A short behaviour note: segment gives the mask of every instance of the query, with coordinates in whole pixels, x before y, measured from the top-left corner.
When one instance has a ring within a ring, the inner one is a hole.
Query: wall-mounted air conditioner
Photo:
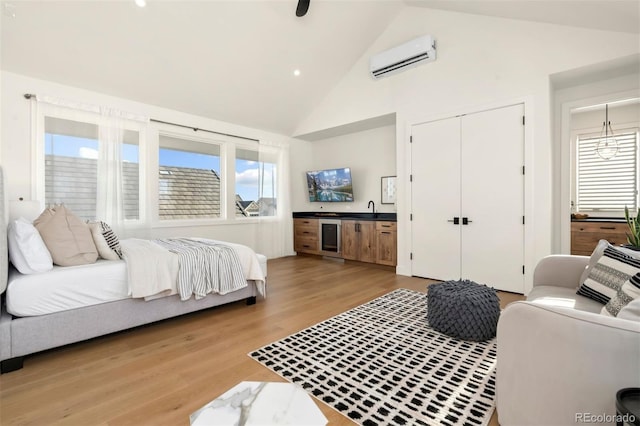
[[[370,60],[370,72],[374,79],[380,78],[423,63],[435,60],[436,56],[435,40],[429,35],[425,35],[398,46],[375,55]]]

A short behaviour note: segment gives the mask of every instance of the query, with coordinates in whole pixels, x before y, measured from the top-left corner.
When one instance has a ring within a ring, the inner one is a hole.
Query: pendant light
[[[601,158],[605,160],[609,160],[613,158],[617,155],[618,151],[618,145],[617,141],[614,137],[614,135],[608,116],[608,103],[605,106],[605,118],[599,140],[596,148],[596,152]]]

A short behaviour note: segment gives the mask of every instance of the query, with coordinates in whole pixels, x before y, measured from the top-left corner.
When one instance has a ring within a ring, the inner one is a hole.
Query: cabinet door
[[[453,118],[436,121],[413,126],[412,131],[413,142],[411,146],[412,167],[411,200],[411,210],[413,218],[411,225],[412,275],[427,278],[446,280],[460,278],[460,226],[453,223],[453,219],[460,216],[460,118]]]
[[[341,220],[341,233],[342,257],[345,259],[354,260],[358,260],[358,236],[356,230],[356,226],[357,222],[350,220]]]
[[[376,259],[376,233],[375,222],[371,221],[365,221],[363,222],[358,222],[357,231],[359,242],[358,241],[359,253],[358,260],[365,262],[375,263]]]
[[[379,222],[376,225],[377,242],[376,247],[377,252],[376,255],[376,263],[386,265],[395,266],[397,263],[397,233],[395,223]]]

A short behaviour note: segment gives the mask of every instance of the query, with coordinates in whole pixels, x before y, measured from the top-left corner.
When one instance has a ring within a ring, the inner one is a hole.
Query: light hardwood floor
[[[247,356],[250,351],[300,330],[398,288],[407,288],[425,292],[430,280],[400,276],[392,272],[361,264],[343,263],[311,257],[288,257],[269,261],[268,298],[250,307],[240,302],[95,339],[27,357],[23,369],[0,376],[0,424],[5,425],[186,425],[191,413],[241,381],[285,381]],[[352,424],[349,420],[322,403],[316,402],[332,425]],[[502,306],[522,296],[501,292],[500,297]],[[497,425],[495,413],[490,424]]]

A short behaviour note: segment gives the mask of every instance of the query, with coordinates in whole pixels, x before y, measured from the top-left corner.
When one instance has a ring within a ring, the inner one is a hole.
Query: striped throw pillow
[[[102,234],[110,248],[117,254],[119,258],[122,258],[122,250],[117,236],[110,226],[104,222],[100,221],[101,228],[102,230]]]
[[[122,250],[117,236],[108,224],[102,221],[87,222],[95,244],[99,254],[103,259],[112,260],[117,260],[122,258]]]
[[[625,282],[617,292],[603,308],[602,307],[601,313],[608,316],[617,317],[621,310],[624,307],[634,300],[640,298],[640,273],[638,273]]]
[[[608,244],[606,248],[602,251],[600,257],[596,259],[591,259],[590,264],[593,260],[597,261],[590,268],[585,278],[578,289],[577,294],[587,297],[606,305],[617,293],[622,288],[623,284],[636,274],[640,272],[640,259],[635,259],[619,250],[614,246]],[[594,252],[592,256],[598,256],[598,253]]]

